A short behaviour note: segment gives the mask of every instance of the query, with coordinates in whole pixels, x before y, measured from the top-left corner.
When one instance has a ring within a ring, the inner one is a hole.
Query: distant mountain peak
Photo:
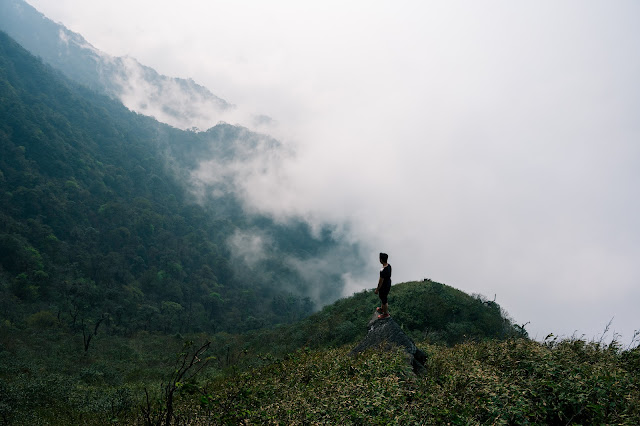
[[[22,0],[0,0],[0,30],[4,31],[29,51],[62,72],[68,77],[92,89],[119,100],[130,110],[153,117],[157,120],[181,129],[206,129],[216,124],[224,112],[235,107],[191,79],[184,79],[165,76],[146,66],[129,56],[115,57],[98,50],[80,35],[67,29],[64,25],[54,22]]]

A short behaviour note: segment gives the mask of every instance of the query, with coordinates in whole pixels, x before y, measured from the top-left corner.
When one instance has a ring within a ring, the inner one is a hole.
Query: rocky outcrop
[[[399,347],[404,349],[412,366],[415,373],[420,374],[424,372],[424,364],[427,357],[404,332],[398,324],[390,317],[383,319],[378,319],[378,314],[374,312],[374,314],[368,324],[368,332],[366,337],[349,353],[353,355],[363,352],[371,348],[380,348],[388,350],[394,347]]]

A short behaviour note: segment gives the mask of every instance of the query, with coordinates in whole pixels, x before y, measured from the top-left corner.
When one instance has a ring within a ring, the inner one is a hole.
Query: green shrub
[[[16,407],[17,403],[17,399],[14,393],[14,391],[4,380],[0,379],[0,420],[2,420],[2,424],[10,424],[14,414]]]
[[[216,378],[206,386],[198,408],[195,400],[182,403],[182,418],[202,418],[215,424],[264,423],[275,421],[287,424],[323,423],[334,424],[640,424],[640,393],[637,351],[622,351],[614,344],[608,346],[572,339],[550,343],[541,343],[524,339],[513,339],[504,341],[469,342],[451,347],[421,344],[427,356],[426,375],[418,377],[413,374],[402,352],[371,351],[356,357],[347,356],[348,348],[295,352],[285,360],[275,361],[243,373]]]
[[[53,327],[57,325],[58,321],[56,317],[52,312],[48,311],[40,311],[36,313],[31,315],[27,319],[27,325],[33,328],[45,329]]]

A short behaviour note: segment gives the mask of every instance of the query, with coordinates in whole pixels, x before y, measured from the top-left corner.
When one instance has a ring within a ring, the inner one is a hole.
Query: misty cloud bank
[[[278,201],[280,171],[288,161],[295,161],[295,154],[286,146],[269,136],[257,133],[246,128],[217,122],[222,118],[239,118],[250,121],[255,129],[274,127],[277,123],[266,115],[246,115],[193,81],[163,76],[129,56],[115,57],[97,50],[79,34],[49,20],[21,0],[8,0],[0,4],[3,13],[0,28],[7,27],[13,35],[34,52],[78,82],[121,101],[129,109],[190,132],[184,134],[160,126],[156,136],[159,149],[164,151],[168,164],[178,176],[182,176],[197,199],[215,214],[230,215],[237,229],[227,240],[225,249],[231,253],[236,276],[243,285],[273,293],[288,292],[319,307],[342,296],[346,276],[342,270],[359,271],[361,262],[360,253],[356,245],[343,241],[342,236],[325,223],[314,222],[312,227],[307,226],[304,217],[266,213],[276,224],[264,219],[265,210],[261,205],[271,199]]]
[[[258,226],[240,230],[228,239],[227,244],[233,256],[241,267],[237,273],[250,281],[262,275],[262,266],[281,260],[293,274],[294,278],[278,280],[278,287],[298,296],[308,297],[320,307],[360,288],[358,281],[363,275],[362,253],[359,242],[351,237],[344,222],[333,223],[310,216],[296,210],[282,211],[285,204],[284,195],[294,201],[297,195],[290,192],[288,185],[290,181],[289,166],[297,163],[298,156],[291,148],[266,135],[259,134],[237,126],[219,125],[198,135],[208,141],[211,152],[198,155],[201,159],[189,176],[190,187],[202,203],[217,204],[216,200],[229,196],[238,197],[246,214],[258,217],[266,215],[274,221],[276,227],[291,230],[292,236],[280,236],[280,242]],[[304,243],[305,238],[315,239],[321,248],[310,253],[295,247]],[[290,240],[290,246],[300,253],[292,253],[282,247],[283,241]]]
[[[113,78],[114,84],[119,87],[115,94],[129,109],[155,118],[160,121],[182,129],[207,129],[217,122],[217,118],[223,116],[225,111],[234,107],[190,79],[186,80],[161,76],[151,68],[145,67],[133,58],[115,58],[114,62],[118,64],[119,71]]]

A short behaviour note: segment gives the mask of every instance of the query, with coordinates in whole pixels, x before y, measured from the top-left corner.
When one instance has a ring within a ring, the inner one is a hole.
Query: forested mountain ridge
[[[290,259],[316,259],[335,249],[344,252],[345,263],[357,257],[357,248],[337,243],[329,228],[314,237],[305,223],[277,224],[270,218],[246,214],[223,178],[215,195],[205,190],[197,201],[187,179],[203,158],[215,158],[218,164],[245,159],[277,147],[277,141],[225,123],[201,133],[181,131],[147,117],[133,113],[120,104],[71,82],[26,52],[5,34],[0,32],[0,267],[1,315],[9,321],[19,323],[37,314],[46,322],[50,316],[79,329],[99,325],[114,333],[131,333],[142,330],[169,332],[243,330],[294,320],[310,313],[316,303],[340,296],[340,271],[328,272],[324,300],[305,298],[308,285]],[[247,263],[237,247],[228,243],[256,233],[268,236],[269,253]]]
[[[114,57],[98,50],[80,35],[47,18],[30,5],[22,0],[0,0],[0,30],[4,31],[29,51],[57,69],[73,80],[94,90],[119,100],[130,109],[146,115],[153,116],[160,121],[182,129],[188,129],[196,127],[206,129],[221,120],[217,117],[234,106],[213,94],[206,88],[189,79],[174,78],[161,75],[153,69],[143,65],[132,57]]]

